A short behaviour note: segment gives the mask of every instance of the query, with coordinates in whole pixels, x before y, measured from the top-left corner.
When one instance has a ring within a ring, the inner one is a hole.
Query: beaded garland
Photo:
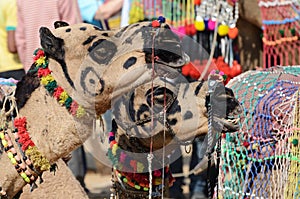
[[[147,173],[142,173],[146,167],[143,163],[136,160],[127,155],[118,145],[115,139],[115,133],[110,131],[109,136],[109,142],[110,146],[107,154],[113,165],[115,169],[115,172],[117,176],[121,181],[138,190],[149,191],[149,179]],[[164,172],[160,169],[153,171],[154,178],[152,183],[157,186],[162,184],[162,173]],[[172,176],[168,167],[164,167],[164,171],[169,178],[169,182],[170,186],[174,181],[174,179]],[[129,170],[133,172],[121,172],[120,169]]]
[[[38,77],[40,77],[41,81],[41,83],[52,96],[58,101],[60,105],[65,106],[68,111],[74,116],[78,117],[79,118],[85,115],[86,113],[83,107],[80,105],[68,95],[68,94],[61,86],[57,85],[57,83],[53,76],[51,75],[51,71],[48,67],[48,59],[45,55],[43,49],[39,48],[34,51],[34,59],[36,67],[38,71]]]
[[[18,155],[17,151],[14,147],[11,139],[7,131],[7,127],[5,127],[0,129],[0,132],[1,148],[3,148],[11,162],[15,168],[16,170],[26,183],[30,184],[31,190],[31,191],[37,187],[38,186],[35,184],[38,174],[41,178],[41,174],[35,170],[34,166],[28,157],[23,153],[21,153],[22,158]],[[17,142],[19,138],[17,134],[15,136]],[[16,134],[16,129],[12,131],[15,135]],[[20,145],[18,145],[19,147],[20,149]],[[42,178],[41,181],[42,183]]]

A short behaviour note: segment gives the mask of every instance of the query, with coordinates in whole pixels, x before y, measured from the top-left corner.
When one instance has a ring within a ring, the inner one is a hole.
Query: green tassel
[[[69,109],[71,105],[73,100],[72,99],[70,96],[66,99],[65,104],[66,108]]]
[[[45,87],[50,94],[53,95],[54,91],[54,90],[57,86],[57,82],[55,80],[51,82],[50,82],[46,85],[45,86]]]

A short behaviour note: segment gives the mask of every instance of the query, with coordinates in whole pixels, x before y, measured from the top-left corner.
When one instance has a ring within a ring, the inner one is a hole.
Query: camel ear
[[[56,21],[54,24],[55,29],[59,28],[60,27],[68,26],[70,25],[66,22],[62,21]]]

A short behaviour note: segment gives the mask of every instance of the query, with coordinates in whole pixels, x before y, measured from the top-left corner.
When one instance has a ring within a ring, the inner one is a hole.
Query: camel
[[[218,107],[218,111],[211,111],[215,122],[211,125],[217,130],[236,131],[238,127],[237,123],[232,118],[240,113],[241,109],[231,90],[225,87],[218,74],[213,74],[209,85],[207,81],[198,81],[188,82],[180,73],[180,68],[189,62],[189,58],[182,49],[179,38],[171,32],[169,26],[161,21],[156,23],[144,22],[130,25],[117,31],[104,31],[92,25],[83,23],[70,26],[64,22],[55,22],[56,29],[52,31],[45,26],[40,29],[41,44],[42,48],[35,52],[35,61],[29,73],[17,84],[15,97],[18,110],[18,116],[25,116],[27,121],[27,129],[34,144],[49,163],[53,165],[83,143],[93,133],[93,122],[109,109],[113,108],[114,118],[112,130],[114,134],[113,145],[117,143],[119,148],[130,153],[148,153],[153,151],[153,160],[163,158],[159,151],[165,148],[167,154],[181,144],[190,144],[196,136],[205,136],[209,129],[208,110],[211,105]],[[7,169],[0,171],[2,194],[10,198],[17,194],[26,184],[6,158],[2,153],[0,164]],[[116,196],[120,198],[125,196],[138,197],[147,197],[149,190],[146,185],[143,190],[137,190],[129,184],[125,185],[126,189],[121,189],[123,182],[119,181],[120,164],[114,164],[116,187]],[[65,108],[67,99],[61,97],[53,98],[59,91],[59,86],[66,92],[73,102],[83,109],[79,117],[73,116],[70,107]],[[165,123],[160,118],[164,105],[164,99],[168,105]],[[156,115],[156,125],[149,137],[149,131],[152,127],[150,114]],[[157,168],[152,167],[159,170],[167,165],[158,164]],[[151,105],[150,92],[155,101]],[[225,106],[225,110],[221,111],[220,103]],[[53,77],[58,85],[52,85]],[[151,106],[155,107],[155,112],[151,113]],[[9,98],[10,102],[14,103],[14,98]],[[80,193],[85,197],[80,189],[75,193]],[[51,70],[51,74],[46,71],[47,67]],[[13,130],[7,134],[12,137]],[[159,185],[153,184],[153,190]],[[130,173],[131,169],[123,171]],[[112,147],[111,152],[115,155]],[[59,168],[65,166],[63,163]],[[64,188],[60,187],[57,191]]]

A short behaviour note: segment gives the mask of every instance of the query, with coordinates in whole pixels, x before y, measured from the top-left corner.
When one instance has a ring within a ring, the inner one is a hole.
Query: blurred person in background
[[[123,4],[123,0],[78,0],[78,4],[80,9],[81,16],[84,22],[92,24],[97,26],[105,30],[111,29],[118,28],[120,27],[121,15],[122,6]]]
[[[0,78],[12,78],[16,80],[20,80],[25,74],[23,67],[20,61],[18,56],[17,51],[15,40],[15,32],[17,24],[17,13],[16,0],[0,0],[0,44],[1,42],[0,49]]]
[[[78,5],[76,0],[47,0],[43,1],[37,0],[17,0],[17,7],[18,25],[16,31],[16,42],[19,56],[23,65],[25,72],[27,72],[31,66],[33,62],[33,53],[36,49],[40,47],[39,29],[43,26],[50,28],[54,28],[54,21],[64,21],[69,24],[73,24],[78,23],[82,21],[80,15]]]

